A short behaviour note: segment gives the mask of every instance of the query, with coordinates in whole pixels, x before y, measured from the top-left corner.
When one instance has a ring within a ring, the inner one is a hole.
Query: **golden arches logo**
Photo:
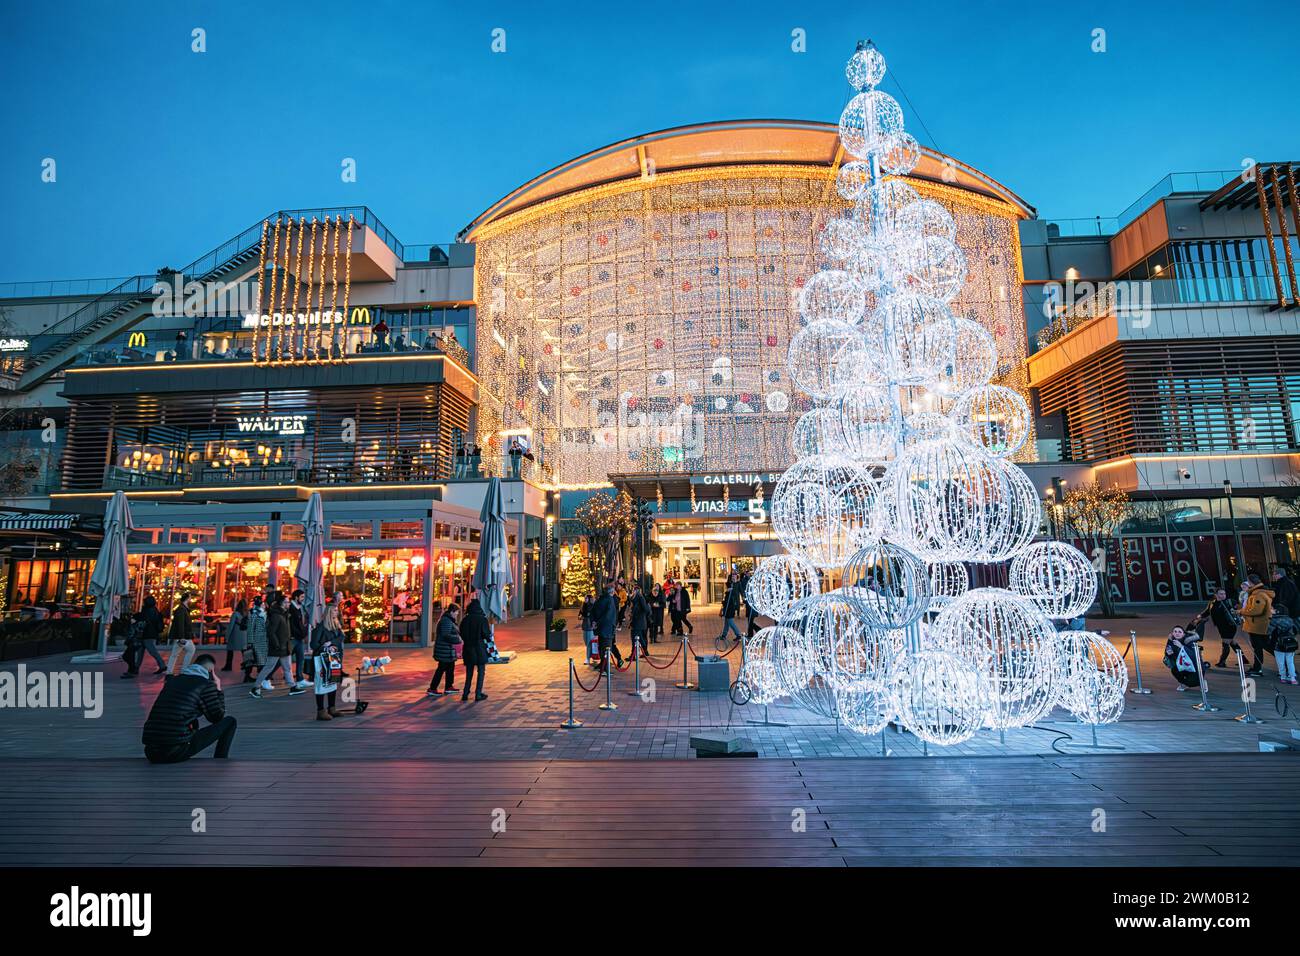
[[[356,307],[351,310],[348,322],[349,325],[371,325],[371,315],[370,310],[366,307]]]
[[[148,342],[146,333],[141,331],[130,332],[127,342],[127,348],[142,348],[147,346]]]

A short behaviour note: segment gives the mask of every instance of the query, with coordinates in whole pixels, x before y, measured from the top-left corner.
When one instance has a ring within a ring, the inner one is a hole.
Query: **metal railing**
[[[0,299],[40,298],[94,296],[101,295],[126,281],[127,277],[106,278],[43,280],[0,282]]]

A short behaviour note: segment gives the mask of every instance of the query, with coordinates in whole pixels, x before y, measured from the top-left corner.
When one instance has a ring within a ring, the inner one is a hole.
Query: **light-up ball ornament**
[[[796,421],[791,433],[791,445],[796,458],[803,458],[825,454],[845,454],[845,437],[842,430],[840,418],[837,408],[828,406],[821,406],[809,410]]]
[[[746,639],[744,662],[739,676],[748,689],[750,703],[769,704],[785,694],[782,686],[775,659],[774,641],[780,640],[780,626],[761,629]]]
[[[880,156],[880,167],[887,175],[903,176],[912,172],[918,163],[921,155],[921,148],[914,136],[904,131],[899,131],[886,142]]]
[[[853,731],[866,735],[872,735],[882,732],[895,717],[897,708],[892,682],[892,674],[879,678],[861,678],[837,685],[834,691],[837,712],[840,720]]]
[[[866,240],[860,240],[857,244],[850,259],[846,261],[845,268],[856,283],[866,294],[877,291],[892,272],[888,250],[876,243]]]
[[[857,49],[846,64],[845,75],[849,84],[854,90],[861,91],[879,85],[886,72],[886,64],[883,55],[872,45],[864,44]]]
[[[955,352],[956,328],[951,312],[941,300],[921,295],[903,294],[886,297],[878,306],[870,324],[864,324],[868,353],[878,350],[893,380],[901,384],[925,384],[938,378],[953,365]]]
[[[953,364],[931,383],[932,389],[941,397],[954,398],[973,388],[987,384],[994,374],[997,366],[997,347],[992,335],[982,324],[965,318],[956,317],[954,321],[955,333],[955,351]]]
[[[853,382],[853,375],[859,366],[866,364],[868,357],[867,345],[861,333],[848,323],[837,321],[812,321],[792,337],[788,353],[788,365],[794,384],[807,394],[819,399],[830,399],[842,388]]]
[[[939,610],[967,592],[969,588],[969,575],[964,564],[957,562],[935,562],[929,565],[929,577],[931,594],[930,603],[930,610]]]
[[[889,477],[896,505],[896,528],[902,539],[927,561],[974,560],[984,551],[998,545],[1003,538],[998,507],[1006,496],[1006,488],[995,459],[974,447],[949,441],[920,441],[901,454],[890,469]]]
[[[822,455],[799,460],[778,479],[772,498],[771,519],[773,530],[786,548],[821,569],[839,568],[864,542],[874,539],[875,527],[873,521],[875,502],[879,492],[879,483],[849,459],[840,456]]]
[[[851,202],[857,200],[862,194],[874,181],[869,164],[858,160],[853,160],[842,164],[836,176],[836,188],[838,193],[842,198]]]
[[[1022,448],[1030,432],[1031,416],[1027,403],[1019,393],[1005,386],[985,385],[970,389],[959,398],[953,410],[952,417],[965,434],[968,440],[978,445],[991,454],[1001,457],[1010,457]]]
[[[1095,599],[1097,592],[1097,575],[1087,557],[1074,547],[1063,542],[1051,541],[1029,545],[1012,559],[1009,571],[1009,583],[1013,591],[1033,601],[1044,614],[1051,618],[1068,620],[1084,615]]]
[[[845,389],[837,400],[839,427],[838,435],[845,453],[856,460],[872,463],[886,460],[894,456],[898,429],[897,409],[883,388],[866,385],[859,385]]]
[[[905,211],[920,198],[916,190],[902,179],[885,179],[866,188],[855,204],[852,216],[864,226],[871,230],[873,241],[882,244],[892,252],[919,241],[922,237],[915,223],[906,216]]]
[[[1001,562],[1011,558],[1030,544],[1041,526],[1041,506],[1033,482],[1022,469],[1005,459],[989,457],[991,470],[999,479],[983,512],[993,517],[992,532],[984,540],[983,545],[970,555],[970,559],[985,562]]]
[[[841,115],[839,125],[841,141],[846,151],[861,160],[886,147],[891,137],[903,132],[904,124],[902,109],[894,98],[879,90],[870,90],[859,94],[849,101]]]
[[[954,241],[941,236],[926,236],[916,245],[910,248],[903,258],[906,286],[911,291],[945,301],[951,300],[959,293],[966,280],[967,273],[965,256]]]
[[[864,621],[872,627],[891,630],[905,628],[919,620],[929,608],[931,592],[928,570],[921,558],[897,544],[883,541],[855,552],[844,565],[841,591]]]
[[[936,200],[919,198],[899,210],[898,223],[902,232],[922,238],[931,237],[940,237],[955,241],[957,237],[957,229],[955,221],[946,208]]]
[[[930,650],[904,655],[894,672],[893,689],[900,723],[909,731],[927,742],[948,747],[968,740],[982,727],[987,706],[987,688],[981,674],[969,663],[950,653]]]
[[[818,271],[806,282],[799,295],[798,305],[800,313],[811,323],[821,321],[837,321],[852,325],[862,320],[866,305],[865,293],[848,272],[836,269]]]
[[[1065,631],[1058,634],[1061,673],[1057,697],[1058,702],[1083,723],[1093,725],[1113,723],[1119,720],[1124,710],[1128,679],[1127,667],[1122,656],[1110,641],[1100,635],[1085,631]]]
[[[977,588],[951,601],[937,616],[929,629],[932,645],[953,654],[975,667],[988,685],[987,726],[997,729],[1025,726],[1044,716],[1055,702],[1059,642],[1050,621],[1031,604],[1012,592],[998,588]]]
[[[906,428],[906,444],[910,445],[920,441],[932,441],[952,438],[953,424],[947,416],[935,411],[921,410],[908,415],[904,421]]]
[[[745,590],[745,601],[754,612],[779,621],[795,603],[818,592],[820,585],[817,569],[808,562],[793,554],[770,555],[760,561],[750,577]]]

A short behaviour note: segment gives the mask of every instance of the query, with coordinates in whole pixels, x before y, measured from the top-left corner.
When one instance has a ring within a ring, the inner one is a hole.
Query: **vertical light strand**
[[[264,313],[263,299],[264,289],[264,275],[266,260],[266,246],[269,223],[269,219],[264,219],[262,226],[261,238],[259,246],[259,263],[257,276],[256,299],[254,311],[253,340],[253,363],[257,364],[257,346],[258,332],[261,322],[261,317]]]
[[[1256,174],[1255,181],[1259,205],[1264,227],[1269,258],[1274,281],[1278,308],[1284,308],[1286,304],[1274,241],[1270,207],[1263,182],[1263,176],[1256,165],[1255,170]]]
[[[276,294],[278,275],[278,262],[281,222],[281,218],[277,215],[274,226],[271,263],[271,276],[266,315],[267,330],[265,336],[266,360],[268,364],[271,359],[271,324],[276,305]],[[258,316],[257,329],[254,344],[255,359],[258,354],[258,350],[263,338],[261,334],[262,322],[262,317]]]
[[[320,323],[320,316],[316,312],[314,325],[316,332],[316,341],[312,348],[308,350],[308,343],[312,341],[313,318],[312,301],[313,294],[317,224],[317,220],[314,214],[311,221],[310,244],[308,253],[307,280],[307,290],[304,303],[305,324],[303,330],[303,359],[314,364],[317,359],[318,344]]]
[[[343,305],[343,312],[346,317],[349,313],[350,291],[351,258],[354,223],[354,217],[350,214],[348,219],[347,230],[347,245],[345,253],[345,275]],[[347,360],[345,355],[342,360]]]
[[[300,216],[297,225],[297,244],[294,269],[294,287],[291,308],[291,323],[287,325],[288,337],[289,363],[294,363],[297,359],[297,351],[296,344],[300,328],[298,310],[302,285],[301,277],[302,269],[303,249],[306,221],[305,216]]]
[[[293,221],[292,217],[286,217],[285,230],[285,240],[284,244],[279,301],[277,309],[281,324],[274,337],[275,349],[274,362],[282,361],[283,351],[283,340],[285,316],[288,300],[288,283],[291,257],[290,246],[291,242]]]
[[[320,280],[317,285],[317,300],[316,309],[321,318],[323,324],[325,321],[324,302],[323,298],[326,284],[325,264],[329,248],[330,226],[329,217],[325,216],[322,221],[321,255],[320,260]],[[333,332],[335,325],[332,311],[329,315],[329,327],[331,331],[331,345]],[[320,343],[320,336],[318,335],[317,345],[319,351]]]
[[[335,223],[333,246],[331,261],[331,278],[332,282],[331,303],[331,312],[338,316],[337,306],[338,298],[338,274],[339,236],[341,229],[341,215],[337,215]],[[338,324],[343,326],[337,354],[331,347],[331,359],[335,362],[342,362],[342,356],[346,349],[346,327],[347,317],[345,313]]]
[[[1291,163],[1287,163],[1287,175],[1289,198],[1292,211],[1292,220],[1296,236],[1300,239],[1300,202],[1297,201],[1297,193],[1296,180],[1294,167]]]
[[[1284,198],[1279,177],[1278,164],[1273,164],[1271,168],[1274,198],[1277,205],[1278,221],[1283,244],[1287,275],[1290,285],[1293,304],[1300,305],[1300,285],[1297,280],[1294,259],[1291,247],[1289,230],[1287,225],[1284,204]]]

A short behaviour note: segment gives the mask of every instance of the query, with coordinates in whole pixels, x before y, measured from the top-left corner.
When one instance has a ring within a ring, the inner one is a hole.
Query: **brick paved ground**
[[[227,683],[228,707],[241,723],[235,749],[237,757],[258,759],[399,758],[480,759],[628,759],[690,758],[689,733],[703,729],[742,728],[765,758],[880,757],[881,737],[863,737],[785,705],[770,708],[770,720],[789,726],[756,726],[748,722],[764,717],[761,707],[732,708],[726,694],[677,690],[681,661],[666,671],[643,668],[641,677],[655,679],[653,702],[626,693],[634,686],[631,672],[617,674],[612,695],[619,709],[605,713],[595,708],[605,695],[577,693],[577,715],[586,725],[570,732],[558,728],[566,713],[568,655],[544,651],[540,616],[501,626],[497,643],[520,652],[514,663],[488,667],[486,702],[463,704],[456,698],[425,698],[432,663],[427,650],[395,649],[388,674],[363,680],[361,695],[372,703],[365,716],[316,723],[311,694],[290,698],[281,690],[260,701],[249,698],[239,686]],[[1260,728],[1233,720],[1243,710],[1235,671],[1213,671],[1209,681],[1212,701],[1223,709],[1206,715],[1190,709],[1200,695],[1180,692],[1160,663],[1164,632],[1189,616],[1182,611],[1094,625],[1111,627],[1117,646],[1124,649],[1130,627],[1136,627],[1149,697],[1130,694],[1124,720],[1100,730],[1098,739],[1131,752],[1243,752],[1256,750],[1259,733],[1285,733],[1290,724],[1274,713],[1275,671],[1266,670],[1255,710],[1269,721]],[[120,663],[105,667],[103,718],[85,719],[74,711],[18,710],[0,712],[0,757],[138,757],[139,728],[161,682],[152,676],[119,681]],[[1050,754],[1054,743],[1065,752],[1091,740],[1089,731],[1058,710],[1037,728],[1008,732],[1004,742],[991,732],[943,753],[972,756]],[[893,756],[917,756],[924,750],[915,738],[889,731],[883,744]],[[698,652],[713,652],[711,631],[718,621],[706,611],[697,616]],[[68,669],[67,656],[27,662],[28,668]],[[658,663],[666,663],[677,644],[652,647]],[[595,673],[580,666],[579,676],[590,684]],[[355,664],[360,652],[349,648],[350,663]],[[620,644],[627,649],[626,632],[620,632]]]

